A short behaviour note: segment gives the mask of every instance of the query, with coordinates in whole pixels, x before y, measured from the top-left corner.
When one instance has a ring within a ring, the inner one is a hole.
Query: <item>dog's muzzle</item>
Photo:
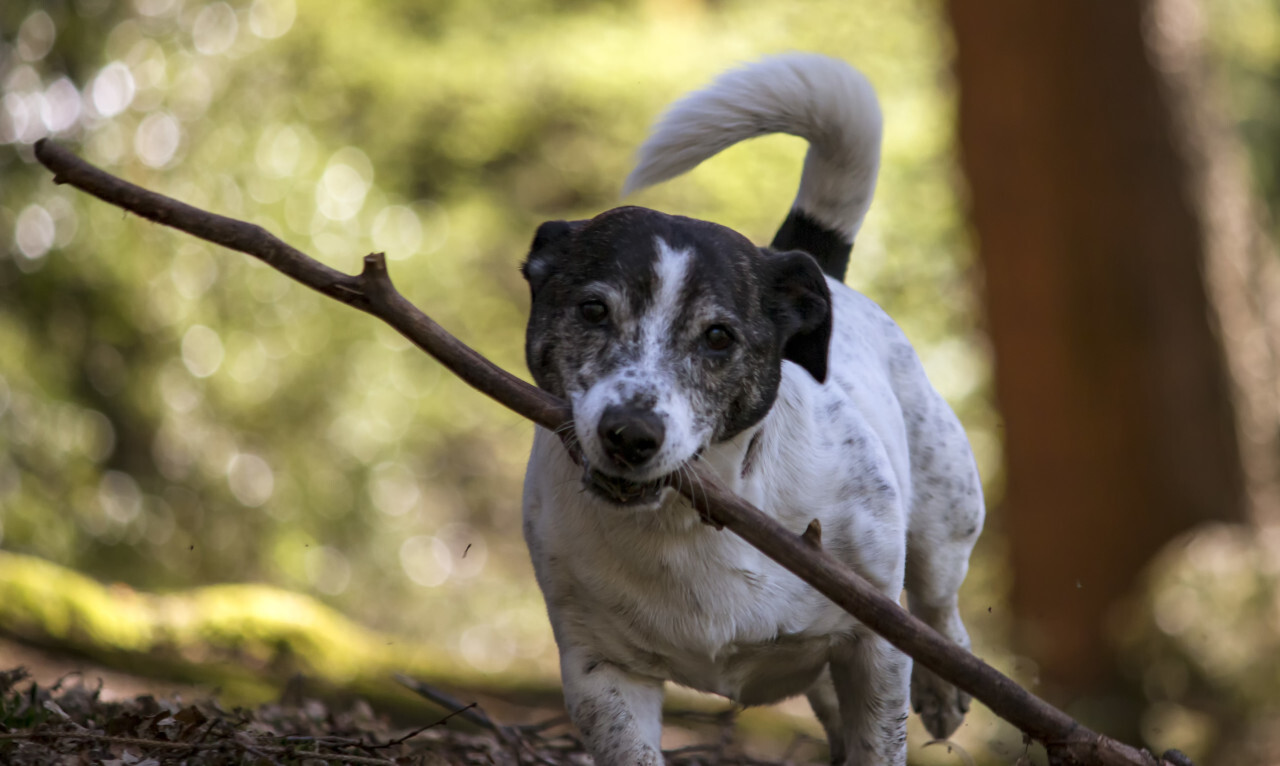
[[[583,484],[588,491],[613,505],[636,508],[657,505],[665,488],[670,485],[671,476],[663,475],[650,479],[633,479],[626,476],[647,473],[646,468],[661,451],[666,437],[664,418],[650,408],[633,404],[611,404],[601,412],[595,430],[598,447],[597,460],[593,463],[584,453],[579,455],[584,467]]]
[[[595,494],[605,500],[620,506],[639,506],[656,504],[666,481],[665,477],[641,481],[632,480],[615,474],[641,471],[660,450],[665,438],[665,427],[662,417],[646,407],[614,404],[605,408],[597,424],[596,433],[607,463],[605,472],[587,465],[584,472],[584,484]]]

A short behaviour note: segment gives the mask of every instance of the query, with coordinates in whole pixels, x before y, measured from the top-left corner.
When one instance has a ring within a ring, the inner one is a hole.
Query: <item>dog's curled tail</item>
[[[669,107],[639,151],[638,163],[625,182],[624,195],[685,173],[712,156],[740,141],[774,132],[800,136],[810,143],[798,192],[792,208],[771,245],[777,249],[801,249],[813,254],[827,274],[843,280],[854,239],[870,206],[879,166],[882,117],[874,89],[862,74],[843,61],[815,54],[791,53],[765,59],[725,73],[707,87],[686,96]]]

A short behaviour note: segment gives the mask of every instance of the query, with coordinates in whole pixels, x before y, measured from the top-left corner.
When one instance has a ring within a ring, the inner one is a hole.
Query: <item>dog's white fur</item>
[[[905,764],[905,723],[909,696],[935,735],[946,736],[957,726],[968,702],[962,694],[910,660],[737,536],[704,526],[682,498],[667,489],[656,507],[619,509],[582,490],[582,473],[553,434],[538,430],[525,483],[524,531],[560,650],[566,702],[598,765],[660,764],[661,706],[664,679],[755,705],[806,692],[830,739],[834,759],[845,764]],[[984,516],[981,489],[964,431],[949,407],[932,388],[912,348],[895,323],[874,302],[829,278],[834,318],[827,381],[821,384],[798,366],[784,361],[778,398],[763,420],[726,442],[706,445],[700,457],[729,487],[798,534],[816,517],[827,548],[895,601],[906,587],[911,612],[963,646],[969,642],[957,610],[957,593]],[[850,237],[858,230],[872,195],[878,160],[880,115],[867,80],[840,61],[795,54],[771,59],[725,76],[710,88],[685,99],[658,125],[628,183],[634,189],[678,174],[738,140],[768,132],[796,133],[812,142],[796,207]],[[614,397],[604,384],[573,400],[578,435],[590,441],[600,412]],[[672,451],[655,470],[666,471],[691,458],[700,436],[674,415],[665,421]],[[682,275],[682,254],[659,242],[659,273]],[[750,471],[742,470],[750,443],[757,438]]]
[[[794,205],[853,242],[871,203],[879,167],[882,119],[875,91],[863,74],[848,66],[832,66],[832,60],[815,54],[795,53],[771,58],[724,74],[709,87],[681,99],[669,108],[640,149],[638,162],[623,186],[624,195],[685,173],[713,155],[743,140],[772,133],[797,135],[809,142],[801,183]]]

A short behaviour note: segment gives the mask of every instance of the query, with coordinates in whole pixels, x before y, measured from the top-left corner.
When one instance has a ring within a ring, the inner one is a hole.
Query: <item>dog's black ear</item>
[[[557,257],[562,251],[565,243],[573,232],[582,222],[578,221],[573,222],[556,220],[545,222],[538,227],[531,245],[530,252],[521,268],[522,273],[529,285],[532,293],[536,294],[555,268]]]
[[[810,254],[800,251],[778,252],[766,248],[762,250],[765,261],[764,303],[766,312],[778,329],[778,336],[783,346],[783,358],[795,362],[806,370],[820,383],[825,382],[832,326],[831,295],[823,273],[816,260]]]

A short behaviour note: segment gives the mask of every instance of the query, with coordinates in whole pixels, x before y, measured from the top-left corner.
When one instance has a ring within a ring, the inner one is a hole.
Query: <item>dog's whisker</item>
[[[686,470],[689,474],[692,492],[695,496],[693,500],[695,511],[702,512],[699,508],[699,503],[696,497],[699,489],[702,495],[702,501],[701,505],[706,506],[707,493],[706,489],[693,469],[690,465]]]
[[[688,462],[684,462],[679,465],[676,470],[676,474],[679,484],[678,490],[689,504],[693,510],[698,511],[697,493],[700,488],[704,490],[703,493],[705,499],[705,488],[700,487],[699,483]],[[688,494],[684,492],[686,481],[688,486]]]

